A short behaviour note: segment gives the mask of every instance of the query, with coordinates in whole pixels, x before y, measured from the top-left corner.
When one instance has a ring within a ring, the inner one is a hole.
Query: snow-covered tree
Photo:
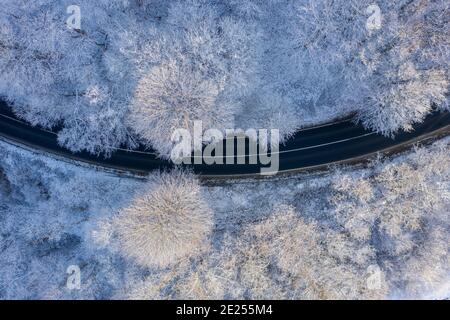
[[[204,129],[214,128],[221,130],[234,127],[234,117],[240,106],[240,99],[246,91],[250,78],[254,74],[256,49],[253,44],[257,34],[247,26],[229,16],[222,17],[217,8],[205,1],[174,2],[170,7],[167,20],[160,30],[154,31],[153,37],[143,51],[137,54],[143,57],[134,57],[138,62],[141,76],[138,81],[131,104],[128,125],[145,141],[156,148],[163,155],[170,155],[172,134],[177,129],[186,129],[192,132],[194,120],[202,120]]]
[[[297,216],[294,207],[282,205],[275,208],[275,212],[269,219],[248,229],[248,236],[241,239],[243,247],[247,243],[252,243],[251,239],[256,239],[255,246],[248,251],[267,256],[264,258],[270,261],[270,257],[275,258],[276,264],[284,273],[285,280],[289,283],[290,288],[287,297],[294,299],[354,299],[358,297],[374,298],[384,296],[387,289],[385,283],[381,283],[379,290],[369,291],[365,282],[366,278],[367,267],[373,259],[374,251],[366,245],[359,247],[350,241],[345,236],[323,226],[319,229],[317,224]],[[251,279],[255,277],[251,273],[245,276]]]
[[[239,107],[239,99],[245,91],[255,67],[255,47],[252,40],[258,32],[230,16],[223,15],[220,8],[206,1],[103,1],[95,2],[83,1],[79,3],[81,28],[77,30],[66,27],[68,1],[41,0],[32,2],[4,0],[2,4],[0,42],[2,76],[0,80],[0,94],[14,103],[14,112],[33,124],[48,127],[62,124],[64,130],[60,133],[59,142],[73,151],[86,150],[93,153],[109,153],[116,147],[123,145],[131,147],[135,146],[129,131],[136,133],[142,142],[155,147],[165,154],[170,145],[171,130],[179,127],[188,128],[192,120],[203,120],[205,126],[218,128],[233,127],[234,113]],[[209,98],[205,101],[196,97],[198,93]],[[163,132],[157,131],[166,126],[167,130]],[[171,109],[174,102],[178,111]]]
[[[124,255],[134,259],[143,266],[159,266],[163,267],[198,253],[204,248],[212,226],[212,213],[207,204],[202,198],[200,187],[197,180],[193,176],[182,171],[177,170],[170,173],[162,173],[152,176],[146,186],[148,191],[138,196],[129,207],[123,209],[114,222]]]
[[[193,133],[194,121],[202,119],[204,124],[209,128],[219,128],[223,129],[233,127],[234,113],[231,106],[217,104],[217,96],[221,90],[220,85],[211,80],[205,79],[203,74],[191,66],[178,65],[176,61],[168,61],[163,64],[154,68],[150,73],[141,79],[136,90],[128,121],[129,126],[145,141],[151,145],[163,155],[170,155],[172,148],[172,136],[176,129],[187,129]]]
[[[370,34],[360,51],[360,59],[367,69],[365,79],[367,86],[362,99],[359,103],[359,118],[366,127],[391,136],[401,129],[407,131],[411,130],[414,123],[419,123],[432,111],[433,107],[441,107],[446,105],[446,97],[449,86],[449,76],[448,61],[450,52],[449,29],[449,5],[443,1],[404,1],[398,3],[382,6],[383,19],[381,29],[377,32]]]
[[[0,66],[2,73],[0,80],[0,94],[12,102],[16,113],[34,125],[49,127],[60,125],[64,128],[59,141],[65,146],[75,151],[86,150],[97,154],[104,151],[110,152],[112,148],[124,145],[133,145],[124,120],[127,105],[126,90],[122,90],[121,84],[109,76],[109,70],[104,66],[103,59],[104,52],[108,50],[108,34],[114,32],[118,20],[129,21],[130,17],[118,9],[123,1],[101,1],[96,3],[85,1],[79,2],[81,27],[79,30],[70,28],[65,24],[69,17],[66,10],[73,2],[44,0],[30,2],[2,0],[0,44],[1,55]]]
[[[280,0],[267,2],[263,7],[262,24],[266,33],[277,41],[266,41],[263,83],[271,84],[271,91],[282,94],[288,104],[293,105],[297,112],[285,112],[295,118],[299,126],[327,119],[357,111],[360,119],[366,127],[388,135],[394,134],[401,129],[409,130],[412,124],[421,121],[431,110],[433,105],[439,106],[446,105],[446,93],[448,89],[448,57],[450,50],[448,38],[448,5],[443,1],[379,1],[381,24],[375,28],[368,26],[374,12],[370,10],[372,3],[364,0],[342,1],[303,1],[289,2]]]

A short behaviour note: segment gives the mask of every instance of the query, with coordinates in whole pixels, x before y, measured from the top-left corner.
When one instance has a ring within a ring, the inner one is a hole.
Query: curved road
[[[321,169],[333,164],[359,162],[378,152],[388,153],[402,150],[413,144],[439,135],[448,134],[450,130],[450,112],[434,113],[427,117],[423,123],[416,125],[413,133],[402,132],[396,135],[394,140],[366,130],[360,125],[356,125],[350,119],[298,131],[285,145],[280,146],[279,165],[279,173],[294,172],[309,169]],[[0,101],[0,136],[17,143],[36,149],[72,159],[112,169],[139,174],[144,174],[156,169],[160,169],[172,167],[171,163],[157,158],[155,151],[142,148],[132,151],[119,149],[109,158],[96,157],[85,152],[75,154],[58,145],[56,133],[31,126],[15,117],[5,102]],[[206,178],[256,176],[260,174],[262,164],[252,165],[209,165],[203,164],[201,165],[193,165],[194,171]]]

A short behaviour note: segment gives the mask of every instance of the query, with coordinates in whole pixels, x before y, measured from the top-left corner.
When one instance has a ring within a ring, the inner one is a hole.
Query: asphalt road
[[[436,112],[427,117],[424,122],[415,126],[415,130],[411,132],[401,132],[393,139],[365,130],[361,125],[354,124],[350,119],[308,129],[298,131],[287,143],[280,147],[279,160],[279,173],[295,172],[310,169],[322,169],[332,164],[343,163],[352,163],[360,161],[379,152],[385,153],[399,151],[423,140],[450,132],[450,113],[446,112],[440,113]],[[58,145],[55,132],[33,127],[15,117],[5,103],[0,100],[0,136],[16,143],[22,144],[31,148],[107,168],[139,174],[143,174],[158,169],[171,168],[173,164],[158,158],[154,151],[143,148],[133,151],[118,149],[110,158],[96,157],[86,152],[74,153]],[[242,165],[192,165],[194,171],[202,176],[217,178],[253,176],[260,174],[263,164],[253,165],[246,164]]]

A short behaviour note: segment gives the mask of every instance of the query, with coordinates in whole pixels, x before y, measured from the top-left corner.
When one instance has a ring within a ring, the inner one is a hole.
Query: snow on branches
[[[79,16],[80,27],[67,27],[68,9],[73,4],[67,0],[56,2],[52,0],[22,1],[0,0],[3,9],[0,13],[0,95],[13,103],[14,113],[34,125],[63,127],[58,139],[61,144],[74,151],[86,150],[95,154],[109,154],[117,147],[134,148],[138,142],[154,148],[163,156],[168,156],[171,146],[170,138],[175,129],[191,130],[193,121],[202,120],[206,129],[243,128],[279,129],[284,141],[300,127],[320,123],[355,112],[364,126],[390,136],[401,130],[411,130],[413,124],[421,121],[435,107],[448,108],[448,63],[450,50],[449,5],[444,1],[378,1],[375,8],[370,1],[284,0],[207,1],[203,0],[172,1],[152,0],[78,1],[77,10],[68,12]]]
[[[205,246],[206,241],[212,228],[212,213],[207,204],[202,198],[200,187],[197,180],[190,174],[180,171],[153,175],[147,184],[146,193],[138,196],[130,206],[122,210],[114,223],[117,229],[118,236],[124,256],[133,258],[140,264],[147,267],[164,267],[200,252]]]

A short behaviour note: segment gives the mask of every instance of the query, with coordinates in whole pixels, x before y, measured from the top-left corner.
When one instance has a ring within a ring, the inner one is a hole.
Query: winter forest
[[[450,299],[450,138],[444,137],[392,156],[377,156],[364,165],[331,166],[326,172],[304,173],[259,180],[234,180],[207,184],[189,170],[156,171],[143,178],[115,175],[84,164],[66,161],[0,139],[0,299],[422,299]],[[201,0],[0,0],[0,97],[11,105],[15,116],[30,124],[46,129],[58,128],[58,144],[74,152],[85,151],[100,157],[109,157],[118,148],[135,149],[142,145],[156,151],[161,158],[168,158],[173,147],[171,137],[175,129],[193,130],[194,121],[201,120],[205,129],[252,128],[280,129],[282,143],[288,140],[297,130],[351,116],[365,127],[392,139],[400,131],[409,131],[434,111],[450,110],[448,101],[450,44],[450,2],[445,0]],[[67,279],[72,265],[82,274],[78,288],[71,287]]]
[[[61,144],[74,151],[86,150],[95,154],[107,154],[121,145],[132,148],[141,143],[153,148],[166,157],[171,147],[170,137],[175,128],[192,129],[193,120],[202,120],[205,128],[278,128],[285,139],[297,129],[354,113],[366,127],[391,135],[401,129],[410,129],[412,124],[421,121],[434,108],[448,108],[447,102],[449,49],[448,2],[444,0],[424,0],[378,1],[381,17],[380,26],[366,27],[370,22],[370,1],[290,0],[217,0],[209,1],[121,0],[79,1],[80,30],[66,27],[67,9],[72,1],[37,0],[2,0],[0,39],[0,94],[14,104],[14,110],[19,116],[33,124],[45,127],[62,126],[58,139]]]

